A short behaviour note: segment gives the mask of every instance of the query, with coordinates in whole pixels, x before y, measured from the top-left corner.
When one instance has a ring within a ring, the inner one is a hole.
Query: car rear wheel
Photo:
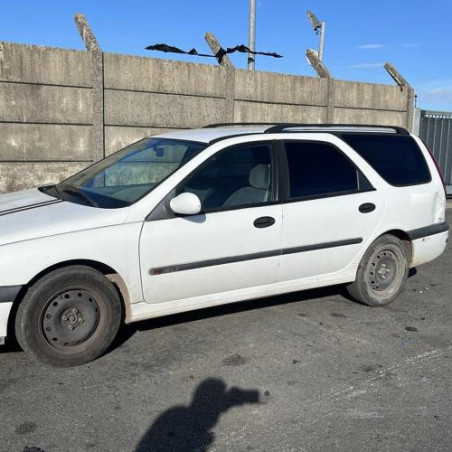
[[[364,255],[359,265],[356,280],[347,286],[348,293],[356,300],[370,306],[385,306],[392,302],[402,291],[406,282],[408,274],[408,261],[406,248],[401,240],[394,236],[390,235],[384,235],[377,239],[369,248]]]
[[[112,283],[99,272],[86,266],[72,266],[53,271],[34,283],[28,290],[19,306],[16,317],[15,328],[17,339],[22,348],[44,363],[59,367],[68,367],[83,364],[96,359],[110,346],[118,331],[121,322],[122,306],[118,293]]]

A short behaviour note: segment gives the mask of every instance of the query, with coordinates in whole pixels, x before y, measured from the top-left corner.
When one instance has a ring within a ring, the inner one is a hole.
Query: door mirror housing
[[[201,211],[201,202],[198,196],[192,193],[184,192],[174,198],[170,202],[170,207],[172,211],[176,214],[181,215],[198,215]]]

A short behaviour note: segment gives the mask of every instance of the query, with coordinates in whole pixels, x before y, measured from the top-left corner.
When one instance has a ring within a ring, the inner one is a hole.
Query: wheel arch
[[[8,319],[8,336],[14,335],[14,323],[18,308],[24,297],[29,287],[46,275],[55,270],[76,265],[82,265],[96,270],[103,274],[107,279],[113,283],[119,295],[123,308],[125,323],[128,323],[131,315],[130,304],[130,298],[126,283],[119,273],[113,268],[106,264],[99,261],[84,259],[76,259],[57,263],[44,269],[37,274],[21,288],[14,301],[13,306]]]
[[[400,240],[401,240],[405,247],[407,255],[409,265],[411,264],[413,257],[413,249],[412,242],[408,234],[404,231],[400,229],[392,229],[380,234],[378,238],[384,235],[390,235],[394,236]]]

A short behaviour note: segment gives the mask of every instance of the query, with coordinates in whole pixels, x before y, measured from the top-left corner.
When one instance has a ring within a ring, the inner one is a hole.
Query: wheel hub
[[[60,294],[49,302],[45,310],[42,323],[43,327],[43,332],[48,342],[57,347],[62,347],[76,345],[81,343],[88,339],[94,332],[98,323],[98,306],[92,293],[86,290],[69,290]]]
[[[370,284],[373,290],[380,291],[389,287],[393,282],[396,275],[397,265],[397,259],[393,252],[387,250],[376,254],[370,265],[369,275],[370,277]]]

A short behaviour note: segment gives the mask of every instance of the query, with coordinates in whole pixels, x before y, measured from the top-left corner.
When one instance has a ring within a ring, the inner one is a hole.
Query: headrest
[[[269,188],[270,180],[270,170],[269,165],[263,164],[259,164],[252,168],[249,174],[249,182],[252,187],[263,190],[267,190]]]

